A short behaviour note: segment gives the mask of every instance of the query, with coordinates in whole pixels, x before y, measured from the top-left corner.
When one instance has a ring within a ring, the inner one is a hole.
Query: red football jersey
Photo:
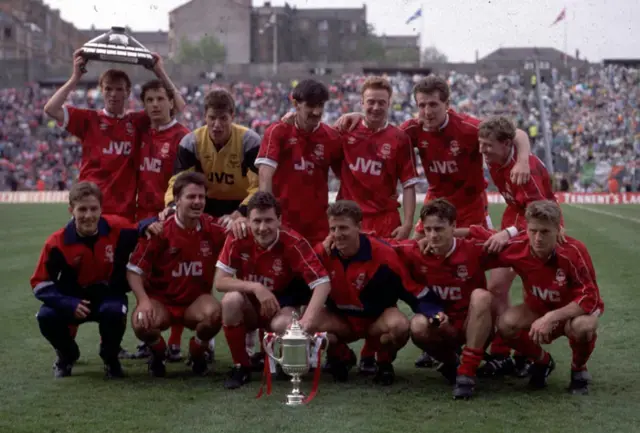
[[[478,128],[481,121],[474,117],[458,113],[453,110],[449,110],[444,124],[437,131],[427,130],[415,119],[408,120],[399,127],[411,137],[412,146],[418,150],[428,183],[428,191],[424,202],[438,198],[446,199],[456,207],[459,220],[466,222],[465,226],[472,224],[481,224],[485,216],[485,210],[483,198],[486,187],[486,183],[483,173],[483,157],[479,150],[478,133]]]
[[[515,147],[508,160],[508,162],[501,166],[493,164],[489,165],[489,171],[494,183],[507,203],[507,207],[502,217],[501,228],[505,229],[512,226],[520,230],[526,229],[526,222],[524,217],[527,205],[534,201],[546,199],[556,201],[555,195],[552,188],[550,177],[543,163],[534,155],[529,155],[529,163],[531,172],[531,176],[528,182],[523,185],[518,185],[512,182],[510,176],[511,171],[516,162]]]
[[[119,261],[117,255],[123,253],[117,246],[126,243],[132,244],[138,236],[137,227],[125,219],[114,215],[104,215],[99,219],[97,238],[95,242],[90,248],[76,232],[74,220],[69,221],[66,226],[49,236],[43,248],[35,271],[30,281],[34,292],[51,284],[60,284],[65,287],[58,288],[73,296],[82,296],[82,289],[97,284],[109,283],[112,279],[114,267]]]
[[[173,174],[174,163],[176,159],[179,145],[182,138],[189,133],[188,129],[174,119],[169,123],[156,129],[148,128],[141,132],[140,140],[139,165],[139,178],[136,217],[138,221],[155,216],[164,209],[164,198],[169,180]]]
[[[532,254],[529,240],[525,233],[512,239],[504,250],[495,256],[491,267],[511,267],[521,278],[523,282],[524,302],[534,311],[542,315],[550,311],[561,308],[574,301],[583,308],[586,314],[599,315],[604,311],[604,304],[600,296],[594,268],[589,254],[584,244],[574,238],[566,237],[566,242],[558,245],[549,258],[545,260],[538,258]]]
[[[416,240],[398,242],[392,244],[404,264],[408,269],[412,279],[425,288],[417,295],[418,299],[423,298],[429,290],[442,300],[442,305],[446,314],[452,318],[463,319],[467,315],[472,291],[478,288],[486,288],[485,270],[486,266],[486,255],[483,249],[483,242],[471,239],[454,239],[453,246],[443,257],[432,254],[422,254]]]
[[[64,121],[62,127],[82,141],[82,156],[79,177],[79,181],[90,181],[96,183],[103,193],[103,202],[102,209],[104,214],[115,214],[134,221],[136,206],[137,175],[136,156],[138,145],[137,130],[149,119],[144,112],[136,112],[116,116],[104,110],[81,109],[70,106],[64,106]]]
[[[234,275],[239,279],[247,281],[258,282],[276,294],[280,294],[284,292],[295,278],[302,278],[307,284],[312,289],[321,284],[329,282],[328,274],[316,255],[308,241],[298,233],[287,229],[280,229],[274,242],[271,246],[265,249],[256,243],[251,233],[243,239],[236,239],[230,234],[227,238],[216,265],[220,269]]]
[[[421,287],[413,281],[398,255],[390,245],[368,234],[360,233],[360,249],[355,256],[344,260],[335,249],[328,255],[322,244],[318,244],[315,249],[330,275],[332,288],[329,297],[329,306],[346,315],[376,318],[380,316],[385,309],[396,306],[398,300],[404,300],[413,310],[418,302],[416,296],[420,293]]]
[[[267,165],[276,169],[272,182],[273,193],[278,199],[282,208],[282,223],[301,234],[313,244],[325,239],[329,231],[326,210],[328,206],[328,174],[331,167],[338,176],[342,156],[343,138],[337,131],[322,123],[313,131],[309,133],[295,126],[280,122],[276,122],[267,129],[262,141],[255,165]]]
[[[400,206],[398,201],[397,186],[399,180],[405,188],[421,182],[417,174],[414,158],[414,154],[409,137],[397,127],[388,124],[377,131],[370,130],[362,119],[353,131],[345,134],[344,157],[340,177],[341,183],[337,198],[355,201],[361,208],[364,214],[376,214],[382,212],[396,211]]]
[[[194,302],[200,295],[212,293],[216,261],[226,238],[225,228],[217,224],[212,216],[203,213],[196,229],[186,229],[174,214],[165,220],[162,233],[148,240],[144,239],[139,242],[127,266],[128,269],[145,277],[145,288],[149,296],[160,300],[167,305],[178,306],[187,306]]]

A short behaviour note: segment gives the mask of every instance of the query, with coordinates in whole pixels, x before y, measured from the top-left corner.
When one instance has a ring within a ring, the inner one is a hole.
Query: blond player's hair
[[[73,208],[77,202],[83,200],[84,198],[92,196],[96,198],[102,206],[103,196],[101,190],[95,183],[87,181],[82,181],[74,184],[71,188],[68,195],[69,205]]]
[[[560,206],[555,201],[549,200],[539,200],[530,203],[527,207],[525,214],[525,218],[527,222],[534,220],[542,222],[547,222],[559,227],[561,223],[562,217]]]
[[[478,134],[479,138],[492,139],[502,142],[515,139],[517,129],[514,123],[508,117],[502,116],[494,116],[480,123]]]
[[[365,91],[370,89],[375,90],[384,90],[388,92],[390,99],[393,92],[392,87],[390,83],[386,78],[378,76],[371,76],[366,79],[362,86],[361,91],[361,95],[364,95]]]
[[[331,204],[330,204],[327,210],[327,217],[346,217],[352,219],[355,223],[359,223],[363,220],[362,210],[356,202],[348,200],[339,200]]]

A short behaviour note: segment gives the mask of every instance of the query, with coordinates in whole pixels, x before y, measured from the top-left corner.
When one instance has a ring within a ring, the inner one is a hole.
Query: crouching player
[[[361,231],[363,214],[359,206],[353,201],[339,200],[329,206],[327,213],[329,218],[330,235],[326,242],[317,246],[316,250],[331,277],[331,290],[326,309],[322,310],[317,322],[318,329],[329,333],[334,341],[329,346],[327,354],[329,369],[337,381],[347,381],[349,370],[356,364],[356,357],[346,344],[364,338],[377,355],[377,369],[373,381],[382,385],[391,385],[396,378],[392,363],[398,350],[405,346],[409,338],[410,323],[408,319],[396,306],[399,299],[405,300],[415,311],[418,303],[413,293],[418,291],[396,253],[391,246]],[[327,253],[326,246],[331,244],[332,248]]]
[[[527,233],[512,239],[497,258],[502,266],[513,268],[522,279],[524,288],[524,303],[509,308],[500,316],[498,330],[511,346],[534,361],[531,370],[530,385],[536,388],[546,387],[548,375],[556,368],[553,359],[540,345],[549,343],[563,335],[568,337],[572,353],[571,378],[569,391],[574,394],[587,394],[590,378],[586,365],[595,347],[598,318],[604,311],[604,303],[601,299],[591,258],[584,244],[568,236],[563,244],[558,242],[558,234],[561,228],[561,209],[554,201],[542,200],[531,203],[526,210]]]
[[[215,263],[226,237],[225,229],[216,223],[213,217],[203,213],[206,199],[206,180],[203,174],[194,172],[185,172],[178,177],[173,185],[173,193],[176,200],[176,213],[164,221],[162,233],[138,244],[127,266],[127,278],[137,300],[137,305],[132,318],[132,325],[136,336],[150,347],[149,372],[156,377],[165,375],[166,342],[160,333],[175,324],[179,324],[195,331],[195,336],[190,339],[189,350],[192,369],[195,374],[204,375],[208,370],[206,358],[208,343],[221,329],[221,306],[212,294]]]
[[[57,359],[53,365],[54,376],[58,378],[70,376],[74,364],[81,355],[70,328],[86,322],[98,322],[101,339],[100,356],[104,361],[106,377],[116,378],[125,376],[118,358],[121,342],[125,331],[128,303],[126,294],[128,288],[125,276],[125,266],[129,255],[135,246],[139,233],[144,232],[147,224],[141,222],[138,229],[122,217],[102,215],[102,193],[95,183],[83,181],[75,184],[69,192],[69,208],[72,218],[66,226],[49,236],[42,250],[35,272],[30,281],[35,297],[43,303],[37,315],[40,331],[56,351]]]
[[[325,303],[331,289],[328,275],[308,241],[296,232],[281,227],[281,208],[274,195],[268,192],[257,192],[249,201],[247,207],[250,229],[245,238],[228,237],[218,260],[215,281],[216,290],[224,293],[222,304],[224,331],[234,364],[229,376],[223,386],[228,389],[236,389],[251,380],[251,362],[245,346],[247,332],[262,328],[282,334],[290,323],[294,308],[306,306],[305,312],[300,320],[301,326],[309,332],[318,332],[318,315]]]
[[[467,399],[471,397],[476,384],[476,371],[482,360],[494,327],[493,296],[487,289],[483,243],[475,240],[454,238],[456,208],[445,199],[436,199],[426,203],[421,210],[420,217],[428,247],[425,255],[416,241],[406,241],[393,246],[409,270],[412,279],[425,288],[418,297],[419,302],[428,292],[440,299],[443,309],[436,322],[420,312],[411,319],[411,338],[414,343],[442,363],[437,369],[454,385],[454,399]],[[464,343],[460,364],[457,353]]]

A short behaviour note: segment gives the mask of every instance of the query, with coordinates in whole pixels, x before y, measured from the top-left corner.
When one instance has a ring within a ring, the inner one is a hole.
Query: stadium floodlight
[[[89,41],[82,46],[81,51],[81,55],[87,61],[94,61],[111,62],[129,64],[140,64],[147,68],[152,68],[155,62],[153,55],[150,51],[134,38],[126,33],[125,28],[121,27],[112,27],[111,30]]]

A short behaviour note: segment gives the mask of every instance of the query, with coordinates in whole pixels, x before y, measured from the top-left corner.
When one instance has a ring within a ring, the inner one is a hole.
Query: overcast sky
[[[577,49],[592,62],[606,58],[640,58],[640,0],[442,0],[434,2],[414,0],[288,0],[288,4],[299,7],[360,7],[367,4],[367,21],[373,24],[378,34],[401,35],[422,33],[422,46],[434,45],[448,56],[451,61],[474,61],[476,49],[481,57],[502,46],[550,46],[562,50],[565,45],[565,22],[549,27],[566,5],[567,10],[566,27],[568,53],[573,55]],[[45,0],[50,6],[60,9],[62,17],[80,28],[98,27],[107,28],[116,25],[125,25],[137,30],[168,30],[168,11],[187,2],[182,0]],[[423,5],[423,19],[405,25],[406,20]],[[274,0],[273,5],[284,6],[284,0]],[[263,5],[264,1],[253,1],[255,6]],[[217,0],[210,0],[214,8]]]

